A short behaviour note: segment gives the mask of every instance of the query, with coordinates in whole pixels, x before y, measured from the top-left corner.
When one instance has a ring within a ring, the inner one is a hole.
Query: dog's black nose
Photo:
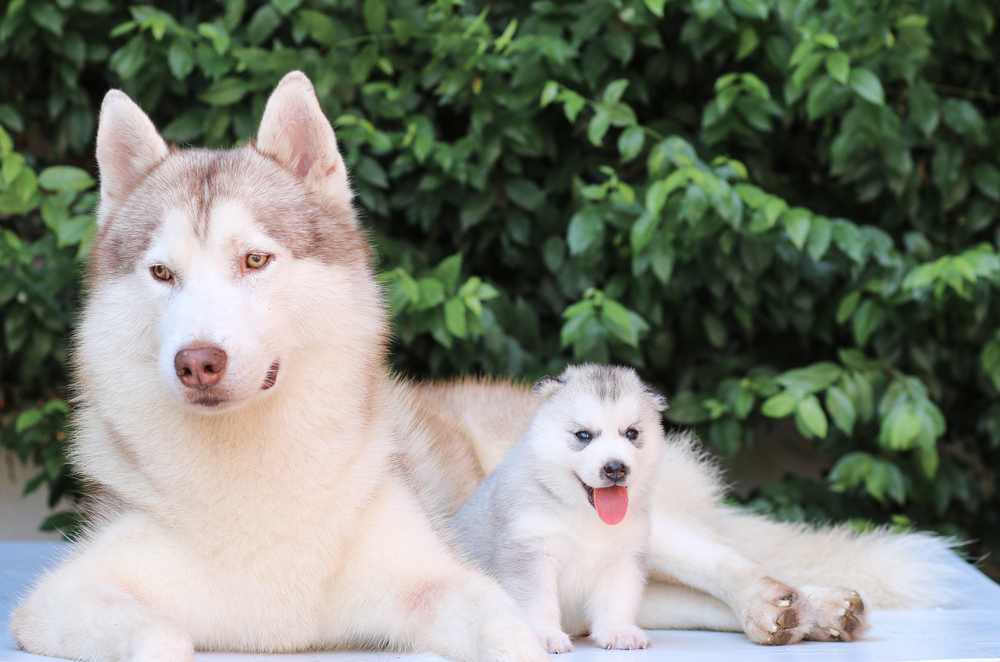
[[[627,465],[617,460],[613,460],[608,462],[602,471],[603,476],[610,480],[617,482],[623,480],[628,474],[630,470]]]

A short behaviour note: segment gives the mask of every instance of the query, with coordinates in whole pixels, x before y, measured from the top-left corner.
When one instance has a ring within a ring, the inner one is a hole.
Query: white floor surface
[[[742,634],[693,631],[653,631],[649,633],[653,644],[650,649],[639,651],[606,651],[595,648],[584,641],[574,641],[576,652],[558,656],[559,662],[849,662],[935,662],[973,660],[1000,660],[1000,587],[956,557],[955,562],[964,566],[966,578],[962,603],[953,609],[877,611],[872,614],[873,628],[864,640],[852,643],[805,642],[785,647],[764,647],[749,643]],[[0,613],[2,620],[0,635],[0,662],[16,662],[51,659],[22,652],[15,646],[8,624],[10,611],[40,573],[68,551],[70,545],[39,542],[0,542]],[[387,662],[439,662],[441,658],[425,655],[409,655],[380,652],[339,651],[282,655],[199,653],[194,657],[200,662],[246,661]]]

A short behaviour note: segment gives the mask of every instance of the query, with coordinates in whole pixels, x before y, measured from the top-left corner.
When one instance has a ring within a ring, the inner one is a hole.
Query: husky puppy
[[[543,399],[522,438],[461,509],[453,522],[458,542],[471,557],[496,576],[520,606],[550,654],[573,651],[568,632],[577,635],[588,631],[598,647],[622,649],[647,648],[650,639],[635,624],[644,586],[651,522],[651,500],[664,441],[660,412],[666,408],[666,400],[627,367],[588,365],[567,368],[560,376],[539,380],[532,391]]]

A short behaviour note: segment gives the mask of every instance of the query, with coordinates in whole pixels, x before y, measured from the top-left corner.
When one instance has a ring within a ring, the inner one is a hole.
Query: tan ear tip
[[[102,109],[121,102],[131,102],[130,97],[121,90],[115,89],[111,89],[106,94],[102,102]]]
[[[309,78],[302,71],[294,70],[284,75],[279,82],[277,87],[281,87],[294,84],[307,86],[310,90],[313,86]]]

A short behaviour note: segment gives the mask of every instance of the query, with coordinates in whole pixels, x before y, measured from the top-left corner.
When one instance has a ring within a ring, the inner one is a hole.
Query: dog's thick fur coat
[[[194,650],[291,651],[330,647],[371,646],[434,652],[457,660],[545,660],[545,652],[509,597],[488,577],[463,565],[439,533],[436,518],[453,515],[524,431],[537,404],[526,388],[482,381],[413,385],[394,380],[384,368],[388,328],[365,237],[356,220],[344,162],[308,78],[297,72],[286,75],[268,101],[255,142],[227,151],[170,149],[141,110],[120,91],[106,95],[97,136],[102,195],[86,300],[75,337],[77,399],[72,460],[96,491],[92,521],[71,558],[43,577],[12,614],[14,639],[28,652],[87,660],[191,660]],[[931,605],[941,599],[945,546],[930,538],[782,525],[722,506],[719,476],[690,444],[674,442],[666,447],[653,511],[649,568],[652,579],[639,610],[639,626],[744,630],[755,643],[791,643],[804,637],[851,639],[865,628],[861,602],[855,593],[823,586],[856,587],[871,606]]]

